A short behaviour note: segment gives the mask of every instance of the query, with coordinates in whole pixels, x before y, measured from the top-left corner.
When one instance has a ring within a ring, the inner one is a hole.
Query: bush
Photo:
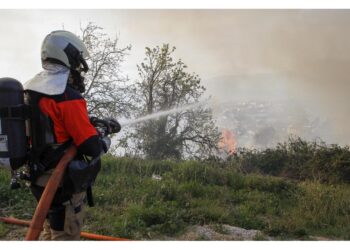
[[[305,180],[320,181],[324,183],[350,183],[350,151],[348,146],[342,147],[338,145],[327,145],[323,142],[309,142],[305,141],[300,138],[290,138],[287,142],[278,144],[275,148],[270,148],[260,151],[254,150],[242,149],[236,154],[229,159],[230,165],[244,173],[261,173],[267,175],[271,175],[285,177],[301,181]]]

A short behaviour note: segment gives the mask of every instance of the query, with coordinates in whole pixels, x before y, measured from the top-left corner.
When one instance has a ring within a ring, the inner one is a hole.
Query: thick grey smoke
[[[350,12],[341,10],[325,11],[261,11],[233,11],[225,17],[214,19],[226,24],[226,29],[212,29],[211,35],[206,38],[210,40],[211,46],[207,49],[216,54],[221,62],[220,66],[226,73],[225,77],[219,76],[208,79],[209,90],[215,92],[219,98],[241,100],[281,100],[288,101],[291,108],[302,107],[301,112],[305,110],[322,120],[331,122],[328,131],[319,131],[320,135],[333,142],[346,143],[350,142],[349,120],[350,102],[349,96],[350,90],[350,32],[348,28],[350,21]],[[225,37],[224,45],[218,37]]]
[[[151,45],[160,42],[169,42],[178,47],[177,54],[189,65],[189,69],[199,74],[203,78],[203,83],[208,89],[208,94],[218,101],[260,101],[285,102],[285,114],[298,112],[310,115],[328,125],[318,129],[316,134],[329,142],[346,143],[350,142],[350,121],[349,117],[350,103],[348,96],[350,92],[350,76],[349,72],[350,60],[350,10],[183,10],[173,11],[132,11],[123,14],[133,20],[134,27],[138,27],[141,31],[137,36],[139,41],[145,41],[140,37],[145,37],[153,32],[156,40],[151,40]],[[291,122],[302,125],[303,118],[297,118],[301,120]],[[137,22],[141,19],[146,20],[142,23]],[[283,116],[279,119],[288,119]]]

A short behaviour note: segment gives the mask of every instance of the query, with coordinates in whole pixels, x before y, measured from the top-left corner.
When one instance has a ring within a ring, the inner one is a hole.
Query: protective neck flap
[[[24,89],[33,91],[47,95],[58,95],[63,93],[66,87],[70,71],[68,68],[62,65],[49,63],[44,63],[43,66],[44,70],[38,74],[33,78],[24,84]]]

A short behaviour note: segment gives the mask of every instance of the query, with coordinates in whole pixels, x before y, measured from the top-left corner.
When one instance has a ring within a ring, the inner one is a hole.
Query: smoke
[[[347,128],[350,127],[349,113],[350,101],[348,95],[350,88],[350,75],[348,71],[350,60],[350,31],[348,27],[350,20],[350,10],[173,10],[153,11],[131,11],[124,13],[134,25],[132,29],[142,30],[135,37],[134,41],[144,42],[148,35],[147,44],[156,45],[162,42],[168,42],[177,47],[176,56],[180,57],[189,66],[189,70],[198,73],[207,89],[207,93],[220,102],[229,101],[262,101],[283,102],[293,111],[294,107],[302,107],[300,110],[318,118],[320,122],[329,124],[326,129],[319,129],[319,137],[326,138],[329,142],[346,143],[350,140],[350,133]],[[294,124],[299,124],[299,121],[290,121]]]
[[[329,121],[331,125],[327,131],[321,131],[320,137],[328,138],[330,142],[346,143],[350,140],[349,121],[350,101],[348,97],[350,89],[350,76],[349,72],[350,60],[350,32],[346,25],[350,22],[350,11],[341,10],[275,11],[238,11],[236,16],[234,10],[225,21],[232,24],[231,28],[227,30],[226,41],[232,43],[231,50],[220,44],[219,51],[215,52],[219,59],[223,63],[219,64],[223,71],[228,72],[226,68],[231,68],[231,74],[220,75],[206,79],[208,90],[224,100],[233,100],[284,101],[292,108],[298,106],[308,113],[316,116],[323,121]],[[223,35],[214,34],[208,39],[214,39]]]
[[[160,42],[168,42],[177,47],[176,56],[180,57],[189,66],[189,70],[197,73],[202,78],[202,82],[207,89],[207,94],[212,96],[219,103],[229,101],[233,102],[248,101],[284,103],[284,111],[278,119],[285,120],[289,113],[302,113],[302,118],[289,119],[291,131],[299,132],[303,137],[302,129],[304,125],[301,120],[318,120],[319,124],[315,130],[316,135],[330,142],[345,144],[350,140],[350,122],[349,118],[350,102],[348,95],[350,88],[350,76],[348,68],[350,64],[350,31],[348,27],[350,20],[350,10],[179,10],[157,11],[147,11],[129,12],[125,15],[138,24],[133,27],[143,30],[133,40],[145,42],[144,38],[152,32],[157,31],[147,43],[151,45],[156,45]],[[145,22],[138,21],[143,18]],[[221,109],[218,104],[216,109]]]
[[[350,104],[350,74],[348,73],[350,64],[350,10],[77,10],[63,11],[59,10],[15,11],[2,10],[0,17],[3,24],[0,28],[6,36],[0,41],[0,45],[7,50],[2,52],[2,74],[26,80],[38,70],[32,67],[36,61],[36,67],[41,66],[38,57],[40,50],[40,45],[45,34],[54,29],[61,29],[63,22],[65,27],[76,32],[81,22],[93,21],[105,28],[110,35],[120,34],[120,41],[134,45],[132,51],[126,62],[126,69],[131,79],[137,78],[136,64],[141,62],[144,56],[144,48],[169,43],[177,47],[175,55],[180,58],[189,66],[188,70],[199,75],[209,95],[219,102],[228,101],[260,101],[283,102],[291,109],[284,112],[292,112],[295,107],[318,120],[323,126],[316,129],[320,137],[336,143],[347,143],[350,139],[350,122],[349,118]],[[26,39],[16,39],[15,33]],[[294,124],[300,124],[300,121],[290,121]],[[11,30],[6,29],[10,24]]]

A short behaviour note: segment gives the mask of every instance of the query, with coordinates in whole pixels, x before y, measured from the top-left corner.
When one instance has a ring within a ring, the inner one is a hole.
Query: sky
[[[349,28],[350,18],[350,10],[0,10],[0,71],[0,77],[13,77],[24,83],[41,70],[40,59],[40,47],[43,39],[51,30],[64,29],[77,33],[81,25],[92,22],[102,27],[111,36],[117,35],[121,46],[132,45],[132,49],[123,66],[123,70],[133,80],[136,76],[136,64],[142,62],[146,45],[150,47],[167,43],[178,48],[174,54],[189,66],[188,70],[199,75],[209,95],[219,102],[232,101],[284,101],[292,105],[300,106],[317,116],[332,122],[333,142],[347,143],[350,139],[350,121],[349,117],[350,105],[350,32]]]

